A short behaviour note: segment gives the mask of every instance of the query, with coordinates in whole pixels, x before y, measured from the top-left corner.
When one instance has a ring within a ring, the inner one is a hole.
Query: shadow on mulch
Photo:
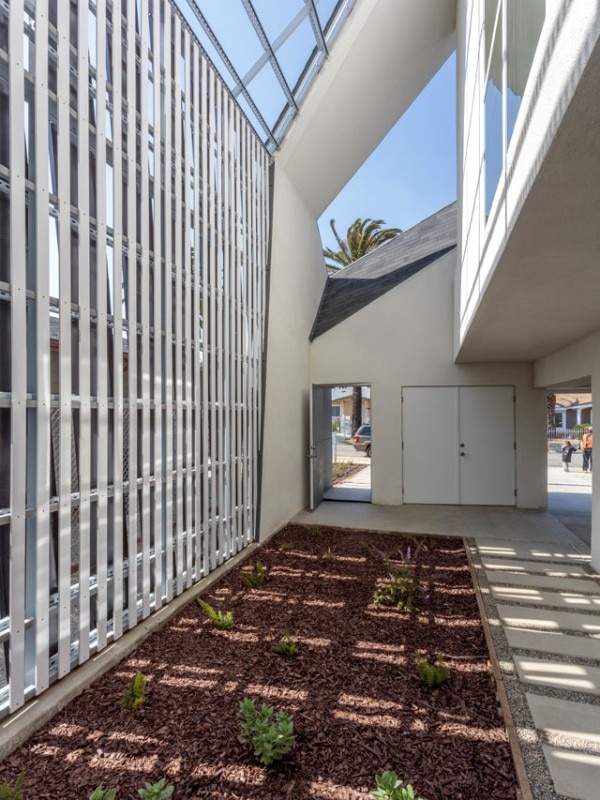
[[[487,666],[488,655],[464,549],[457,539],[428,538],[419,555],[422,591],[419,613],[405,613],[371,604],[375,581],[385,573],[380,550],[395,556],[413,540],[392,535],[322,529],[316,532],[290,524],[259,552],[270,576],[263,588],[244,589],[236,569],[204,595],[215,607],[234,610],[235,628],[227,632],[215,630],[195,601],[71,704],[1,764],[0,778],[13,780],[22,768],[26,770],[25,797],[30,800],[86,800],[95,785],[118,786],[118,800],[133,800],[145,780],[155,781],[164,775],[175,787],[174,800],[200,798],[277,800],[310,798],[342,800],[367,797],[376,773],[391,769],[412,782],[418,795],[429,800],[459,800],[477,796],[497,800],[514,799],[517,785],[506,732],[497,712],[494,689]],[[262,768],[239,741],[238,706],[245,695],[294,714],[297,746],[277,768]],[[442,654],[451,671],[448,683],[432,692],[421,686],[415,667],[415,653]],[[125,712],[119,704],[137,668],[147,674],[147,701],[137,712]],[[272,652],[284,633],[299,642],[299,658],[288,662]]]

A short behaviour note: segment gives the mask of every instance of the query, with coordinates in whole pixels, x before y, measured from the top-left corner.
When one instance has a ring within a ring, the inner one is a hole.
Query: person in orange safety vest
[[[583,462],[583,472],[592,471],[592,461],[593,439],[593,431],[592,427],[586,428],[586,430],[582,438]]]

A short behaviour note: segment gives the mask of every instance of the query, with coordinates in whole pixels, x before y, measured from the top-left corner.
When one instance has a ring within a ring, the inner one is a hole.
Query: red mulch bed
[[[476,797],[499,800],[514,799],[517,785],[506,733],[497,711],[484,637],[462,542],[431,537],[419,555],[422,590],[419,613],[407,613],[371,604],[375,581],[384,574],[383,560],[372,548],[395,554],[413,540],[392,535],[305,528],[289,524],[258,555],[268,568],[269,580],[262,588],[245,590],[235,569],[204,596],[217,607],[235,611],[235,629],[225,633],[214,628],[194,601],[131,655],[99,680],[0,765],[0,778],[13,780],[24,767],[26,800],[86,800],[94,786],[118,787],[118,800],[133,800],[145,780],[156,781],[164,775],[175,787],[174,800],[193,798],[226,798],[351,800],[368,797],[376,774],[390,768],[413,783],[417,795],[428,800],[458,800]],[[293,713],[298,741],[295,748],[278,766],[264,769],[238,740],[238,706],[245,695]],[[414,664],[415,652],[442,653],[452,672],[447,683],[433,692],[422,687]],[[148,676],[147,702],[136,713],[123,710],[119,703],[137,668]],[[300,656],[288,662],[271,650],[285,632],[299,642]]]

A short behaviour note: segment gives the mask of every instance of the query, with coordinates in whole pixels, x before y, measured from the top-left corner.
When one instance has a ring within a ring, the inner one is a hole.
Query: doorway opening
[[[322,500],[353,502],[371,502],[372,427],[371,414],[371,387],[367,385],[347,386],[313,386],[311,409],[311,509],[316,508]]]
[[[548,511],[558,518],[568,529],[589,546],[591,542],[593,451],[590,458],[586,456],[585,451],[590,443],[588,436],[592,426],[592,396],[589,378],[585,385],[575,388],[556,387],[547,390],[547,420],[548,454],[547,468],[548,482]],[[575,448],[569,453],[563,452],[568,447]]]

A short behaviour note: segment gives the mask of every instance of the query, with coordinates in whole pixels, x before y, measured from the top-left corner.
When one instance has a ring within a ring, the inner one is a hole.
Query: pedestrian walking
[[[576,451],[576,448],[572,445],[570,441],[566,440],[562,449],[562,455],[563,471],[569,471],[569,467],[571,463],[572,454]]]
[[[583,461],[583,472],[592,471],[592,462],[593,440],[593,431],[592,427],[588,427],[582,437]]]

